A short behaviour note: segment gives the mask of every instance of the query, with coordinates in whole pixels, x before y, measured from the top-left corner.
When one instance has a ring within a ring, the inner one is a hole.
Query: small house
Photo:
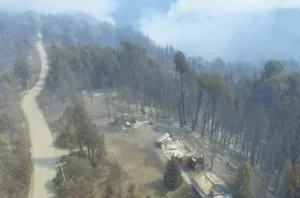
[[[218,177],[214,174],[210,172],[203,172],[199,174],[195,177],[195,178],[191,180],[193,186],[201,198],[232,198],[231,190],[230,189],[221,178]]]

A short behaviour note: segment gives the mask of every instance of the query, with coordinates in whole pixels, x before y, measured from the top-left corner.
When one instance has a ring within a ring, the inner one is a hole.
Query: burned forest
[[[187,197],[278,198],[300,198],[300,63],[292,58],[287,60],[273,59],[258,62],[224,60],[220,57],[209,59],[189,55],[171,45],[159,45],[132,26],[121,27],[87,17],[83,19],[74,16],[61,14],[39,14],[31,11],[16,15],[0,11],[0,62],[3,66],[0,71],[0,197],[8,198],[31,197],[37,198],[49,193],[62,198],[92,198],[96,197],[113,198]],[[41,181],[47,181],[47,186],[42,183],[44,189],[38,192],[32,183],[39,180],[38,172],[45,177]],[[19,34],[12,34],[12,29],[19,30]],[[35,123],[32,117],[43,124]]]

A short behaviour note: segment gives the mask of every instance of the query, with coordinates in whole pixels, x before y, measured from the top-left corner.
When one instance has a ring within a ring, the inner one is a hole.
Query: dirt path
[[[54,148],[52,144],[53,142],[53,138],[47,123],[37,104],[36,97],[40,92],[43,87],[48,70],[47,60],[47,56],[41,41],[38,41],[36,45],[40,56],[42,65],[39,79],[37,83],[23,98],[21,102],[21,107],[25,115],[27,121],[30,134],[31,144],[32,146],[31,150],[34,166],[34,170],[32,177],[32,185],[31,192],[29,196],[31,198],[48,198],[46,197],[55,198],[52,182],[53,177],[54,178],[56,171],[54,166],[59,158],[63,153],[63,151],[60,151]]]

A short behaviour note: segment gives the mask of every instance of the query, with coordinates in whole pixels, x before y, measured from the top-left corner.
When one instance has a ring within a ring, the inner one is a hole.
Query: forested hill
[[[151,54],[156,46],[153,41],[152,41],[141,33],[129,26],[121,27],[115,27],[111,24],[106,22],[99,22],[87,17],[80,17],[84,15],[81,14],[80,16],[68,15],[41,15],[41,31],[43,35],[46,42],[61,42],[65,44],[73,44],[77,43],[86,44],[97,44],[103,46],[109,46],[115,48],[120,48],[120,42],[124,40],[130,40],[148,49]]]
[[[38,29],[37,23],[36,16],[30,12],[22,13],[14,13],[10,12],[0,11],[0,73],[1,73],[8,68],[14,63],[16,57],[27,57],[31,54],[32,50],[32,46],[34,43],[37,27]]]
[[[97,44],[103,46],[109,46],[113,48],[120,48],[120,43],[126,39],[147,49],[147,52],[156,63],[162,65],[172,67],[174,57],[176,49],[170,45],[164,46],[159,46],[150,38],[131,26],[113,26],[112,24],[105,22],[99,22],[86,14],[82,13],[69,15],[41,15],[41,30],[44,36],[44,39],[49,42],[61,42],[67,44],[83,43],[88,44]],[[236,61],[224,60],[223,57],[216,57],[209,60],[199,54],[198,56],[188,57],[187,60],[190,66],[194,68],[202,67],[208,71],[216,71],[217,68],[220,73],[229,73],[238,69],[242,75],[245,73],[253,73],[254,69],[249,68],[255,67],[260,69],[264,66],[265,62],[261,62],[251,63],[247,61]],[[262,50],[261,46],[254,50],[250,45],[248,50],[244,50],[248,47],[246,40],[252,39],[254,35],[248,35],[243,34],[235,36],[235,42],[231,43],[232,50],[242,47],[237,43],[240,39],[244,46],[235,54],[248,53],[251,55],[252,51]],[[287,71],[299,71],[299,64],[295,59],[291,58],[287,60],[282,60],[278,57],[281,60]],[[281,32],[289,28],[291,24],[288,24]],[[276,24],[280,24],[280,20],[275,20]],[[266,54],[271,50],[268,50],[261,54]],[[278,13],[276,18],[281,18]],[[272,38],[278,41],[280,41],[273,36]],[[277,38],[279,34],[278,31],[276,31]],[[251,41],[254,46],[256,42]],[[256,41],[260,43],[265,43],[260,41]],[[246,60],[250,60],[249,56]],[[273,49],[279,49],[274,47],[273,47]],[[247,71],[243,71],[247,68]],[[284,12],[282,15],[285,16]],[[292,58],[293,53],[291,53]]]
[[[44,37],[44,41],[49,42],[47,43],[57,42],[65,44],[96,44],[102,46],[108,46],[117,49],[121,48],[121,41],[130,41],[135,44],[139,45],[147,49],[149,56],[157,63],[161,65],[171,65],[173,57],[175,54],[175,49],[171,46],[159,46],[155,44],[155,42],[137,30],[130,26],[118,27],[106,22],[97,22],[92,18],[87,15],[81,14],[71,15],[41,15],[41,27],[40,29]]]
[[[98,22],[84,14],[80,13],[79,15],[42,15],[40,29],[44,37],[44,41],[50,43],[57,42],[65,44],[96,44],[100,46],[108,46],[119,50],[123,41],[129,41],[146,49],[149,56],[155,63],[163,67],[169,68],[173,68],[173,58],[177,50],[173,47],[168,45],[166,46],[159,46],[152,40],[137,30],[130,26],[118,27],[106,22]],[[187,61],[191,67],[198,70],[201,69],[210,72],[220,72],[223,74],[232,72],[237,73],[238,76],[247,75],[251,75],[255,72],[256,68],[248,62],[226,62],[220,58],[216,58],[212,60],[206,60],[202,57],[188,57]]]
[[[0,24],[0,33],[2,36],[1,47],[4,51],[1,54],[2,58],[10,58],[4,54],[9,54],[8,50],[18,54],[21,45],[23,49],[28,49],[35,37],[37,29],[41,31],[44,37],[44,41],[50,43],[56,42],[66,44],[95,44],[101,46],[108,46],[119,50],[122,41],[129,41],[142,47],[146,48],[148,54],[155,63],[168,68],[173,68],[173,58],[177,50],[170,45],[164,46],[160,46],[142,33],[130,26],[118,27],[106,22],[100,22],[84,13],[62,14],[52,15],[38,14],[34,12],[14,13],[1,11],[0,14],[1,19]],[[225,61],[221,58],[217,57],[209,61],[200,55],[196,57],[188,57],[187,60],[190,66],[198,70],[200,69],[207,72],[234,73],[240,77],[244,75],[252,75],[257,69],[260,70],[265,63],[254,64],[244,61]],[[281,60],[287,72],[288,71],[299,71],[299,63],[291,58],[288,60]],[[27,55],[31,52],[27,50]]]

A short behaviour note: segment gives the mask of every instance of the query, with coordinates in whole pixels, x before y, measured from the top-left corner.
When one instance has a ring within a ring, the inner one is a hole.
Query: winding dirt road
[[[45,79],[49,68],[47,64],[47,56],[43,46],[42,41],[37,41],[36,45],[41,59],[41,70],[39,79],[37,83],[23,98],[21,102],[21,107],[25,115],[28,125],[32,147],[31,150],[34,166],[34,171],[32,177],[32,184],[31,191],[29,195],[30,198],[54,198],[55,196],[52,183],[52,179],[54,178],[56,172],[55,165],[60,156],[65,153],[53,147],[53,138],[51,132],[43,114],[42,113],[39,108],[36,100],[36,96],[40,93],[44,85]]]

